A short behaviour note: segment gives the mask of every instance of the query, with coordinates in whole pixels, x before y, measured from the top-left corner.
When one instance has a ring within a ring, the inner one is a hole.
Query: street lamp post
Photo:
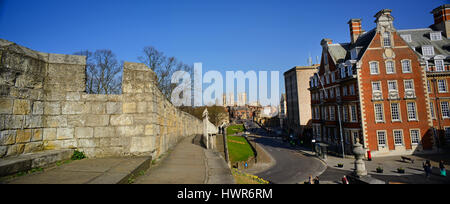
[[[339,103],[338,105],[338,117],[340,129],[340,135],[342,148],[343,158],[345,158],[344,139],[343,138],[342,128],[342,124],[340,110],[341,107]],[[327,98],[328,98],[328,94],[326,90],[324,89],[324,85],[319,75],[317,74],[319,73],[315,73],[315,74],[317,77],[322,87],[322,91],[323,90],[326,97]]]

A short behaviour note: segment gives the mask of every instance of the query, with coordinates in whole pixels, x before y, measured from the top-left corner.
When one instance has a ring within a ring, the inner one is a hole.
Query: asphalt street
[[[274,137],[252,122],[247,121],[245,122],[249,129],[254,129],[250,132],[258,136],[253,140],[256,142],[262,147],[276,160],[276,164],[272,167],[260,173],[256,174],[259,177],[277,184],[291,184],[302,183],[308,179],[311,174],[314,177],[319,175],[326,170],[326,165],[317,158],[304,155],[292,148],[287,143],[283,143],[281,139]]]

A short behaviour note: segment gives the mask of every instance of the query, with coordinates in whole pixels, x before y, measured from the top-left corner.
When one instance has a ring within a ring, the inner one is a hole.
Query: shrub
[[[84,153],[77,150],[75,150],[71,158],[71,160],[81,160],[86,158],[85,154]]]

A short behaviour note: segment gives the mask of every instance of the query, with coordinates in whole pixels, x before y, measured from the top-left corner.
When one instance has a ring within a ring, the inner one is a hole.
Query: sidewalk
[[[42,172],[35,173],[27,175],[6,180],[5,184],[127,184],[129,178],[150,167],[151,157],[137,157],[133,158],[116,158],[94,159],[87,159],[76,161],[51,168],[44,169]]]
[[[151,169],[144,175],[137,178],[135,182],[137,184],[205,184],[214,183],[229,184],[234,182],[231,172],[225,162],[218,153],[210,150],[206,150],[202,147],[193,143],[194,136],[185,139],[179,143],[167,157],[162,162]]]
[[[441,177],[439,171],[438,164],[439,160],[447,161],[447,172],[449,169],[449,165],[450,156],[440,154],[438,155],[421,155],[405,156],[414,160],[414,164],[409,161],[402,162],[401,156],[383,157],[375,158],[371,161],[364,160],[368,174],[375,178],[388,182],[414,184],[450,184],[450,177]],[[329,155],[325,162],[329,168],[320,176],[322,181],[325,181],[331,183],[340,183],[341,177],[354,171],[354,159],[338,157]],[[433,173],[431,177],[427,179],[423,170],[422,163],[427,160],[430,160],[433,167]],[[301,152],[309,155],[313,155],[316,153],[302,148]],[[406,170],[404,174],[397,173],[397,168],[402,168]],[[384,171],[383,173],[377,173],[376,170],[378,167],[382,167]],[[339,163],[344,164],[343,168],[338,167]]]

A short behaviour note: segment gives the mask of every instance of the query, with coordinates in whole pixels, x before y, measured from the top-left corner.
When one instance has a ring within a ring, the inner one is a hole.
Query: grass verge
[[[254,157],[254,153],[251,147],[248,143],[246,139],[244,137],[236,136],[228,136],[227,138],[230,161],[233,163],[243,161],[247,161],[250,157]]]
[[[269,182],[263,179],[256,176],[245,173],[233,168],[232,171],[233,176],[235,179],[236,184],[269,184]]]
[[[244,125],[242,124],[238,124],[240,125],[234,125],[227,127],[227,135],[234,135],[236,134],[244,131]]]

